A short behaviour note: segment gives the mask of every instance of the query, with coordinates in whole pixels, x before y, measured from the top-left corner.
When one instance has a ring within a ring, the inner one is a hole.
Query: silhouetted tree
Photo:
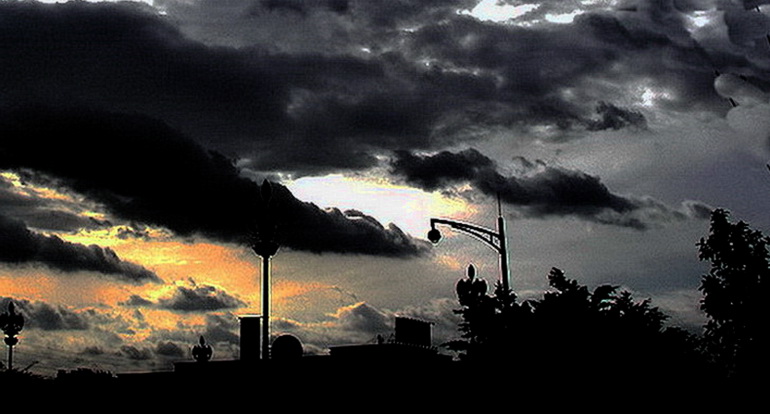
[[[759,231],[751,229],[746,222],[730,223],[728,211],[718,209],[712,212],[710,234],[698,243],[700,259],[711,262],[711,270],[702,277],[700,289],[703,294],[701,308],[709,318],[705,326],[704,338],[706,349],[714,360],[727,371],[729,377],[740,380],[747,380],[765,375],[768,367],[768,343],[767,336],[770,329],[770,312],[767,304],[770,267],[769,239]]]
[[[445,344],[450,349],[457,352],[462,360],[480,362],[493,358],[497,358],[499,353],[509,350],[513,340],[513,331],[521,327],[516,322],[530,313],[528,306],[523,306],[516,303],[516,296],[511,289],[505,290],[500,282],[496,283],[493,295],[487,295],[488,286],[485,280],[476,277],[476,269],[471,264],[468,268],[467,278],[458,281],[456,287],[459,302],[461,307],[454,312],[463,318],[458,327],[462,334],[462,340],[451,341]]]
[[[495,311],[493,299],[487,295],[488,285],[484,279],[476,278],[476,271],[474,265],[469,265],[466,278],[458,281],[456,285],[456,291],[460,305],[454,312],[462,317],[459,327],[463,340],[448,341],[445,345],[450,349],[459,353],[461,358],[467,360],[475,355],[478,347],[487,344],[490,333],[494,329],[493,325]]]
[[[533,303],[535,333],[538,339],[537,349],[541,350],[541,359],[551,355],[563,355],[554,369],[582,375],[605,375],[616,370],[620,362],[630,372],[654,362],[660,352],[659,341],[666,316],[656,307],[652,307],[649,300],[635,302],[628,291],[618,291],[618,286],[602,285],[591,291],[574,280],[568,279],[562,270],[553,267],[548,277],[550,285],[555,291],[545,293],[543,299]]]
[[[548,277],[552,291],[545,293],[542,299],[516,303],[516,296],[513,291],[504,292],[499,283],[492,296],[480,289],[473,290],[475,272],[469,272],[469,278],[458,282],[458,296],[461,306],[456,312],[464,318],[460,326],[463,339],[450,343],[450,348],[459,351],[462,361],[474,363],[493,363],[497,366],[511,365],[531,379],[551,380],[555,377],[589,380],[613,381],[622,379],[629,382],[666,378],[670,381],[684,377],[692,378],[699,372],[700,360],[695,350],[696,341],[693,336],[680,329],[663,327],[667,316],[656,307],[652,306],[650,300],[635,301],[629,291],[618,291],[618,286],[602,285],[591,291],[576,281],[567,278],[562,270],[553,267]]]

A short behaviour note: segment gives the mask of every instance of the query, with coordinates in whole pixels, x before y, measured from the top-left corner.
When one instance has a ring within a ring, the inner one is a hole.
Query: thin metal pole
[[[497,196],[498,211],[497,228],[498,234],[500,241],[500,250],[499,248],[501,278],[503,287],[506,292],[510,289],[510,278],[508,266],[508,253],[506,239],[505,223],[502,211],[502,207],[500,195],[498,191]]]
[[[262,256],[262,335],[262,357],[263,361],[269,360],[269,327],[270,319],[269,315],[270,309],[270,256]]]
[[[505,222],[502,214],[498,216],[497,223],[497,229],[500,241],[500,250],[499,248],[501,278],[503,287],[506,292],[510,289],[509,273],[508,252],[506,245]]]

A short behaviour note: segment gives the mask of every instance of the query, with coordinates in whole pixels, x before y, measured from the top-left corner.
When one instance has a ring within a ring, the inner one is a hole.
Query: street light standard
[[[15,307],[13,302],[9,302],[8,308],[8,312],[0,314],[0,328],[6,336],[4,341],[8,347],[8,370],[13,371],[13,347],[17,344],[19,340],[16,336],[23,329],[25,321],[23,315],[15,311]]]
[[[499,199],[498,200],[498,208],[497,231],[471,224],[445,219],[430,218],[431,229],[428,233],[427,237],[434,244],[439,242],[442,236],[440,232],[436,227],[437,224],[449,225],[452,228],[470,235],[483,242],[497,252],[499,256],[502,288],[507,292],[510,288],[509,278],[508,255],[506,246],[505,225],[505,221],[503,217]]]
[[[260,194],[263,202],[264,212],[259,223],[258,240],[254,241],[251,246],[254,252],[262,258],[262,288],[261,292],[262,306],[262,343],[261,345],[263,362],[269,360],[269,340],[270,286],[270,258],[276,254],[279,246],[274,240],[274,236],[275,226],[268,214],[268,207],[272,194],[272,187],[268,181],[264,180],[260,190]]]

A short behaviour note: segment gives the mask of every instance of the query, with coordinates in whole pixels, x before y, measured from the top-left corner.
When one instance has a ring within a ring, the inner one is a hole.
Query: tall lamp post
[[[258,229],[258,239],[252,243],[251,247],[256,254],[262,258],[262,288],[261,292],[262,306],[262,340],[261,348],[263,361],[269,360],[269,342],[270,286],[270,258],[276,254],[279,246],[274,240],[275,226],[268,212],[269,203],[272,197],[272,187],[268,181],[264,180],[260,189],[260,193],[262,200],[265,214],[260,219]]]
[[[15,311],[15,307],[13,302],[10,302],[8,306],[8,312],[0,314],[0,327],[6,336],[4,341],[8,347],[8,369],[9,371],[13,370],[13,347],[20,341],[16,337],[24,327],[24,316]]]
[[[503,289],[506,291],[510,290],[508,256],[506,245],[505,224],[499,198],[498,200],[498,210],[497,227],[496,231],[476,225],[446,219],[430,218],[431,229],[428,233],[428,238],[433,244],[437,243],[441,240],[442,236],[440,232],[435,226],[439,224],[446,225],[454,229],[470,235],[483,242],[497,252],[499,256],[500,270],[500,276]]]

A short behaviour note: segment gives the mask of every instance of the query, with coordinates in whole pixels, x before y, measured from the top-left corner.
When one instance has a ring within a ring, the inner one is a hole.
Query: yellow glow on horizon
[[[86,245],[96,245],[104,247],[109,247],[128,244],[140,240],[131,237],[121,238],[120,235],[121,231],[130,230],[125,226],[120,225],[106,228],[94,229],[82,229],[75,233],[67,233],[57,234],[61,239],[71,242]],[[171,234],[164,229],[147,227],[142,230],[150,239],[161,242],[171,239]],[[86,211],[81,215],[101,219],[106,219],[106,216],[101,213],[96,212]]]
[[[220,287],[230,294],[236,294],[242,301],[253,302],[259,298],[259,259],[238,246],[220,245],[206,242],[186,243],[172,240],[162,241],[130,240],[114,248],[122,259],[141,264],[154,271],[167,282],[194,280],[196,284]]]
[[[181,319],[184,324],[193,326],[205,324],[205,313],[192,313],[180,314],[173,312],[162,310],[144,309],[142,311],[147,321],[156,329],[162,329],[177,330]]]
[[[1,177],[15,188],[23,187],[23,184],[19,175],[13,172],[7,171],[3,171],[5,172],[0,172],[0,177]]]
[[[38,197],[47,199],[74,202],[78,201],[71,196],[60,192],[54,189],[46,187],[40,187],[36,186],[30,188]]]
[[[91,218],[99,220],[107,220],[107,215],[101,212],[91,211],[84,211],[80,213],[82,216]]]
[[[338,318],[342,317],[346,312],[349,312],[353,310],[358,307],[367,304],[363,301],[358,301],[360,302],[353,303],[349,305],[341,306],[336,309],[334,313],[330,313],[329,316],[334,316],[332,317]]]
[[[325,290],[330,289],[333,287],[321,283],[311,282],[300,282],[285,280],[278,280],[273,283],[272,290],[272,298],[278,301],[289,298],[304,295],[310,292],[318,290]]]
[[[65,240],[76,243],[97,245],[113,249],[121,260],[138,264],[156,273],[165,282],[161,284],[148,283],[141,286],[129,286],[111,281],[110,285],[102,285],[88,293],[108,304],[113,305],[126,300],[132,293],[154,302],[160,298],[170,296],[178,286],[206,285],[213,286],[250,304],[259,304],[259,259],[248,253],[246,249],[238,246],[216,244],[209,242],[183,242],[172,238],[166,239],[116,238],[115,232],[109,230],[59,235]]]
[[[57,234],[58,237],[68,242],[80,244],[88,246],[93,245],[97,245],[103,247],[111,247],[117,245],[124,244],[126,241],[116,237],[111,231],[111,229],[103,229],[101,230],[82,230],[76,233],[69,233]]]
[[[0,268],[0,291],[2,296],[31,300],[41,300],[48,296],[48,293],[54,290],[57,284],[56,278],[49,275],[39,268]]]
[[[449,197],[437,192],[430,193],[408,186],[393,184],[382,178],[364,177],[351,177],[337,174],[320,177],[303,177],[287,184],[290,190],[301,200],[312,202],[323,208],[337,207],[343,209],[355,209],[374,217],[383,224],[393,223],[412,236],[422,237],[429,228],[430,217],[452,217],[462,219],[472,216],[476,211],[472,205],[463,199]]]
[[[71,202],[75,202],[77,201],[70,195],[61,192],[55,189],[43,186],[33,185],[23,182],[19,174],[11,171],[3,171],[0,175],[4,180],[13,186],[17,194],[29,197],[33,197]]]
[[[456,271],[462,270],[467,265],[463,265],[456,255],[451,255],[445,254],[437,256],[435,260],[438,264],[442,265],[451,270]]]
[[[149,237],[133,237],[127,231],[132,229],[124,224],[70,233],[51,233],[68,242],[110,248],[123,260],[145,267],[162,278],[162,283],[133,284],[117,275],[107,275],[94,272],[63,272],[40,265],[23,265],[18,270],[0,267],[0,291],[3,295],[65,307],[76,312],[86,312],[103,317],[105,330],[115,326],[122,331],[114,331],[127,341],[136,341],[148,338],[159,330],[193,330],[206,325],[206,314],[228,315],[233,314],[261,313],[261,261],[247,247],[198,239],[181,240],[162,228],[141,227],[136,230]],[[448,217],[465,220],[477,213],[475,207],[464,199],[395,184],[381,178],[333,175],[324,177],[305,177],[288,185],[299,199],[313,202],[323,207],[335,207],[359,210],[386,225],[390,221],[417,237],[425,237],[431,217]],[[317,321],[330,310],[359,301],[346,285],[313,274],[323,271],[308,264],[301,254],[288,251],[272,263],[271,315],[277,320],[283,317]],[[210,312],[179,312],[159,309],[154,305],[134,307],[124,304],[134,295],[154,303],[174,295],[179,286],[197,285],[213,285],[216,289],[245,302],[240,309],[223,309]],[[99,212],[99,207],[73,207],[81,217],[110,218]],[[30,186],[18,190],[33,197],[57,197],[56,191],[32,193]],[[17,174],[0,172],[3,180],[26,186]],[[73,205],[87,202],[74,193]]]
[[[103,305],[114,306],[120,301],[125,300],[129,289],[137,293],[143,293],[145,286],[127,286],[107,276],[84,273],[74,273],[58,272],[42,266],[25,266],[16,268],[0,268],[0,292],[5,296],[21,299],[44,302],[53,305],[59,305],[73,307],[99,306]]]

